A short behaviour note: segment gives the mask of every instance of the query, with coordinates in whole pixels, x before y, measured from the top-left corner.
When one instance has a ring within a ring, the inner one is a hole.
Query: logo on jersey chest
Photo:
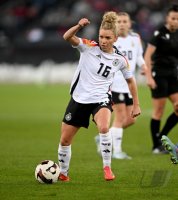
[[[114,59],[112,63],[113,65],[114,66],[118,66],[119,64],[119,59],[115,59],[115,61]]]
[[[160,38],[164,39],[162,40],[169,40],[170,38],[170,34],[166,33],[168,34],[166,34]]]
[[[165,34],[166,39],[170,39],[170,34]]]
[[[97,57],[101,59],[101,55],[96,55]]]

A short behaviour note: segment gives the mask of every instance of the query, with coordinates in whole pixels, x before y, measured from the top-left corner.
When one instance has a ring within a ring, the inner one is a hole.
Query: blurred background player
[[[132,118],[130,114],[132,110],[133,104],[133,100],[129,90],[128,85],[121,72],[119,70],[115,75],[113,83],[111,87],[112,95],[113,106],[112,106],[114,113],[114,117],[112,125],[110,131],[112,135],[113,143],[113,153],[112,157],[118,159],[130,159],[132,158],[122,151],[122,145],[123,129],[135,123],[136,118]],[[125,12],[119,12],[118,15],[118,38],[114,45],[115,45],[118,50],[127,58],[132,74],[134,74],[136,69],[137,64],[141,69],[142,74],[144,74],[146,69],[145,62],[143,58],[143,50],[141,41],[139,35],[131,30],[131,20],[129,14]],[[99,136],[96,136],[95,139],[97,146],[97,150],[100,154]]]
[[[163,135],[161,139],[163,147],[165,148],[165,150],[169,152],[171,157],[171,160],[173,164],[178,164],[178,146],[174,145],[172,142],[167,136]]]
[[[88,128],[89,124],[90,115],[93,115],[93,121],[95,122],[99,132],[100,138],[100,146],[103,163],[104,176],[105,180],[113,180],[115,177],[111,169],[112,138],[109,130],[111,115],[111,102],[109,92],[110,86],[113,81],[114,73],[120,69],[127,80],[128,84],[133,96],[133,104],[132,117],[136,117],[140,114],[140,110],[136,84],[129,69],[126,59],[113,48],[113,44],[117,39],[118,28],[117,19],[115,12],[109,12],[104,15],[99,31],[99,44],[93,41],[77,37],[76,34],[79,30],[90,23],[87,18],[82,18],[77,24],[66,31],[63,37],[67,41],[75,48],[79,50],[80,54],[80,58],[78,66],[71,85],[71,99],[66,110],[61,128],[61,136],[58,151],[58,158],[61,172],[59,179],[63,181],[69,181],[68,171],[71,158],[71,146],[73,138],[79,129],[82,127]]]
[[[165,25],[158,29],[154,31],[154,34],[147,47],[145,54],[145,60],[148,67],[147,79],[147,83],[151,90],[152,98],[152,105],[153,109],[152,113],[152,117],[150,122],[150,126],[153,144],[152,152],[156,154],[159,153],[164,153],[164,149],[161,145],[160,138],[161,140],[162,135],[167,135],[173,127],[177,124],[178,120],[178,5],[173,5],[167,12]],[[162,129],[160,129],[161,125],[161,120],[163,116],[167,98],[169,99],[173,106],[173,111],[168,117]]]

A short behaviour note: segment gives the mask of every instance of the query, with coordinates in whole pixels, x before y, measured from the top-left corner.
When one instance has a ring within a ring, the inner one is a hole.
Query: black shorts
[[[71,98],[69,103],[66,109],[66,111],[64,115],[63,122],[67,123],[66,124],[78,127],[83,127],[88,128],[90,119],[90,115],[92,114],[94,118],[94,116],[101,108],[105,107],[109,109],[112,113],[112,106],[111,101],[107,102],[95,103],[88,104],[84,104],[76,102],[73,98]]]
[[[131,95],[129,94],[131,93],[121,93],[113,92],[112,90],[112,100],[113,104],[119,104],[123,103],[127,105],[127,106],[132,105],[133,105],[133,99]]]
[[[151,93],[153,98],[156,98],[169,97],[170,95],[178,92],[178,81],[177,77],[171,76],[155,76],[154,79],[157,85],[157,88],[153,89],[151,89]]]

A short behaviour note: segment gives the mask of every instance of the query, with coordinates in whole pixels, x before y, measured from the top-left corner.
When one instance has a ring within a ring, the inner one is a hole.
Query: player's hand
[[[87,18],[83,18],[79,20],[78,25],[81,27],[83,27],[91,23],[90,22]]]
[[[134,118],[140,115],[141,114],[141,110],[139,105],[133,105],[133,109],[131,113],[131,117]]]
[[[157,86],[155,80],[151,77],[150,76],[147,80],[147,83],[148,87],[152,88],[150,89],[155,89]]]
[[[141,67],[141,71],[140,74],[142,75],[146,75],[147,71],[147,67],[148,66],[144,65]]]

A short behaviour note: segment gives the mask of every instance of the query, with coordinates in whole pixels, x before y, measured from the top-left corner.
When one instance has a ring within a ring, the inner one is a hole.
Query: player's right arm
[[[153,45],[149,44],[148,45],[146,49],[144,57],[147,67],[146,78],[147,76],[147,85],[151,88],[153,89],[156,88],[156,84],[152,76],[152,59],[151,61],[152,56],[154,53],[156,49],[157,48]]]
[[[83,27],[91,23],[90,22],[87,18],[83,18],[79,20],[78,24],[70,28],[70,29],[65,32],[63,36],[64,40],[68,41],[71,45],[76,46],[78,46],[80,42],[79,38],[76,35],[77,32]]]

